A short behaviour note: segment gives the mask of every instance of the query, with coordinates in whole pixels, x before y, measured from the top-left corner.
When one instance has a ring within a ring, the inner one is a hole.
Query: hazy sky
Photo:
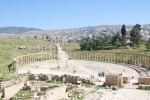
[[[0,0],[0,27],[11,26],[33,27],[43,29],[57,29],[74,28],[90,26],[104,25],[125,24],[137,24],[135,23],[144,24],[150,24],[150,0]]]

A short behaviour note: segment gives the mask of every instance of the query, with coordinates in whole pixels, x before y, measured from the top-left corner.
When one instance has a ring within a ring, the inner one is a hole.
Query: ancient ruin
[[[58,43],[56,51],[45,52],[33,54],[24,55],[17,57],[13,59],[13,65],[15,73],[18,74],[23,73],[20,71],[26,69],[29,71],[24,71],[23,75],[21,75],[18,79],[14,80],[0,82],[0,89],[3,89],[2,95],[3,99],[9,99],[11,98],[15,100],[24,99],[49,100],[56,100],[64,98],[65,99],[70,100],[70,98],[74,98],[74,94],[79,98],[85,98],[88,100],[88,96],[92,95],[92,93],[87,90],[86,85],[92,86],[95,88],[91,88],[91,91],[97,91],[94,95],[98,95],[96,96],[99,97],[103,94],[99,94],[99,93],[96,88],[101,87],[105,87],[106,89],[110,89],[119,91],[119,87],[130,87],[130,82],[132,82],[138,78],[138,81],[139,87],[146,88],[150,85],[150,81],[148,69],[150,69],[150,56],[142,54],[129,53],[113,52],[73,52],[68,50],[64,47],[62,48]],[[93,60],[94,64],[101,62],[107,62],[102,64],[106,66],[108,62],[112,68],[114,65],[117,69],[117,65],[120,71],[110,74],[110,73],[114,71],[104,68],[109,66],[101,67],[95,71],[93,69],[97,67],[95,67],[88,69]],[[36,47],[25,47],[25,49],[30,50],[35,50]],[[117,64],[123,64],[127,65],[131,65],[128,67],[130,68],[122,67],[122,65],[118,66]],[[132,72],[137,73],[139,73],[134,77]],[[128,70],[132,70],[130,69],[133,68],[131,73],[129,74]],[[47,65],[41,64],[45,62],[49,63]],[[44,69],[50,73],[44,73]],[[137,67],[136,71],[134,69],[135,65]],[[89,62],[88,67],[85,63]],[[81,65],[87,66],[87,69],[84,67]],[[144,72],[146,76],[141,75]],[[34,72],[38,70],[36,75]],[[84,68],[83,72],[81,68]],[[10,92],[13,90],[15,92]],[[134,67],[131,66],[134,65]]]
[[[24,45],[16,47],[21,50],[54,50],[55,48],[51,46],[31,46],[27,45]]]

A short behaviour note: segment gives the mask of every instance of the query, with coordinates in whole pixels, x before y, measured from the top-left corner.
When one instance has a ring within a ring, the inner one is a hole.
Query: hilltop
[[[3,34],[1,33],[6,34],[20,34],[25,32],[34,31],[41,31],[41,29],[33,28],[19,27],[0,27],[0,34]]]

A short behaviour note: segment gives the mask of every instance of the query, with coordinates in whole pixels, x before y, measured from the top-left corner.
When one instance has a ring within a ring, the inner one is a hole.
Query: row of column
[[[21,46],[17,47],[20,48],[28,50],[52,50],[52,47],[50,46],[29,46],[23,45],[25,46]]]
[[[150,68],[150,56],[145,55],[141,54],[128,53],[114,52],[73,52],[69,51],[68,53],[71,58],[73,58],[83,60],[89,60],[102,61],[113,62],[120,63],[124,63],[136,65],[142,64],[144,66],[148,68]]]
[[[26,55],[18,57],[14,59],[14,70],[17,71],[18,67],[24,66],[24,65],[36,62],[44,61],[49,60],[56,59],[57,56],[55,52],[45,52],[43,53],[39,53],[30,55]]]

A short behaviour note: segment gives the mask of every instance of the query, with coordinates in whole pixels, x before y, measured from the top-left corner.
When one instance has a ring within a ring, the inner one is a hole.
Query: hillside
[[[0,27],[0,30],[1,38],[10,38],[14,37],[18,38],[27,37],[31,37],[33,38],[35,36],[54,36],[56,37],[52,37],[54,41],[59,38],[60,40],[64,39],[63,40],[67,41],[67,39],[70,39],[79,40],[86,37],[97,36],[99,36],[106,35],[106,34],[111,36],[118,32],[122,31],[121,30],[122,25],[101,25],[97,26],[93,26],[77,28],[61,29],[49,30],[45,30],[34,28],[18,27]],[[142,28],[141,33],[143,37],[144,40],[148,40],[146,39],[150,38],[150,25],[148,24],[144,24],[146,25],[141,25]],[[129,31],[132,29],[133,25],[126,25],[127,34],[129,34]]]
[[[40,31],[42,29],[32,28],[18,27],[0,27],[0,33],[7,34],[20,34],[25,32],[34,31]]]

